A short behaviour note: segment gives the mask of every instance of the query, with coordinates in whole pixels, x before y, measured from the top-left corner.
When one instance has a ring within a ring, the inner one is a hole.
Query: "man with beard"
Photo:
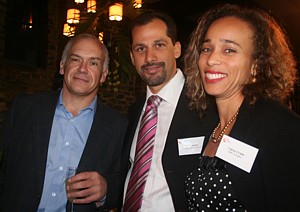
[[[184,189],[184,180],[187,173],[197,167],[200,150],[203,142],[203,136],[206,130],[197,114],[189,110],[188,99],[185,94],[185,78],[181,70],[176,67],[176,60],[181,54],[181,44],[177,40],[177,32],[175,22],[166,14],[155,11],[148,11],[135,18],[131,25],[131,50],[130,54],[132,62],[138,73],[147,85],[146,95],[138,99],[129,109],[128,113],[129,123],[123,149],[121,165],[121,174],[124,185],[123,198],[123,211],[169,211],[186,211],[188,207]],[[154,103],[154,114],[148,113],[149,99]],[[153,122],[153,117],[156,121],[148,130],[147,125]],[[145,122],[143,114],[148,114]],[[146,132],[141,133],[141,127]]]

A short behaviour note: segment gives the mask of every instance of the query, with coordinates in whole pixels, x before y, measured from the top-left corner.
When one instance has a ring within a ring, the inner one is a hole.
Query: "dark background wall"
[[[59,87],[61,79],[58,74],[58,67],[63,47],[69,38],[62,35],[62,29],[66,19],[66,11],[72,0],[47,0],[43,1],[37,0],[0,0],[0,125],[13,97],[19,93],[24,92],[31,93],[50,90],[55,90]],[[95,16],[91,18],[85,17],[80,28],[81,32],[96,33],[100,26],[105,26],[107,31],[105,43],[110,51],[111,62],[110,74],[107,80],[100,89],[99,94],[102,100],[120,112],[125,114],[129,105],[145,90],[143,84],[131,64],[128,52],[128,38],[126,30],[128,24],[133,16],[142,11],[130,9],[132,0],[124,0],[124,14],[123,21],[119,23],[108,21],[107,12],[103,11],[101,17],[95,21]],[[300,32],[298,25],[300,18],[300,0],[294,0],[187,0],[183,1],[165,0],[144,0],[143,9],[156,9],[169,13],[176,21],[179,33],[179,39],[182,43],[183,52],[186,46],[191,32],[196,25],[198,17],[208,8],[215,4],[226,2],[258,6],[263,8],[275,15],[285,28],[291,40],[294,52],[299,62],[300,52]],[[299,113],[300,95],[298,86],[292,102],[294,110]],[[28,25],[29,14],[32,14],[32,28]],[[109,1],[99,0],[99,4],[105,5]],[[178,61],[178,65],[181,66],[181,57]]]

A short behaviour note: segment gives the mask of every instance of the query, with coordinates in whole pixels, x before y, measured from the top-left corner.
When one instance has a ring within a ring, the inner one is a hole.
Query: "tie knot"
[[[156,95],[153,95],[149,97],[147,101],[147,106],[150,106],[151,108],[156,107],[156,108],[159,107],[160,104],[162,100],[162,98]]]

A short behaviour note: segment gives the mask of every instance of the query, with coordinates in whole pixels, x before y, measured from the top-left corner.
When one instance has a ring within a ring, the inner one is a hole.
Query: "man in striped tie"
[[[175,22],[166,14],[155,11],[151,11],[142,14],[133,21],[131,27],[131,50],[130,54],[132,62],[138,73],[147,85],[146,94],[136,101],[130,108],[128,113],[129,123],[123,149],[121,168],[122,181],[124,185],[122,209],[124,212],[131,211],[145,211],[149,212],[160,211],[187,211],[187,204],[184,188],[184,179],[189,172],[197,167],[200,152],[191,151],[185,154],[180,151],[182,147],[178,139],[186,141],[192,137],[198,139],[195,146],[202,146],[200,137],[204,135],[205,129],[198,115],[188,109],[189,101],[185,93],[185,78],[182,72],[176,65],[176,60],[181,54],[181,44],[177,40],[177,32]]]

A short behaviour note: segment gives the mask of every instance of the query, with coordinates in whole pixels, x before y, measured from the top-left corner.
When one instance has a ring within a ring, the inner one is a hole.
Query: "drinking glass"
[[[69,184],[67,180],[71,177],[75,175],[77,170],[77,167],[67,167],[66,179],[65,184],[66,182],[66,188],[68,184]],[[67,211],[73,212],[73,200],[71,199],[69,199],[69,206],[67,207]]]

